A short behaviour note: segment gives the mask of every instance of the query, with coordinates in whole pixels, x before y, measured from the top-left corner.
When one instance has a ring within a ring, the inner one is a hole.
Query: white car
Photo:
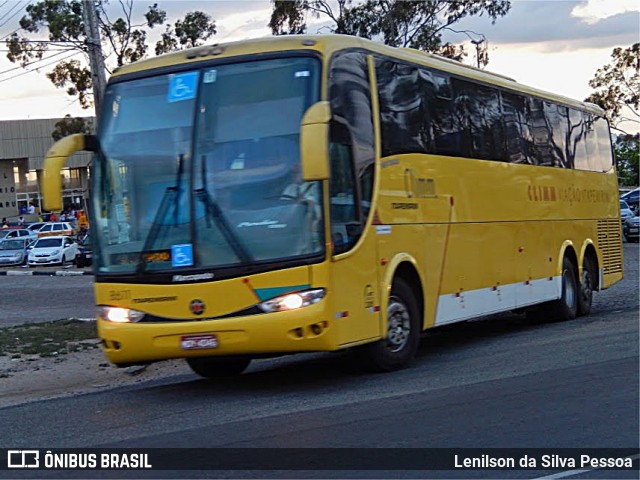
[[[631,218],[635,216],[634,212],[633,212],[629,206],[624,200],[620,200],[620,212],[621,222],[624,223],[627,218]]]
[[[28,266],[38,265],[57,264],[63,265],[67,262],[74,262],[78,247],[77,243],[70,236],[50,236],[40,238],[31,246],[28,258]]]

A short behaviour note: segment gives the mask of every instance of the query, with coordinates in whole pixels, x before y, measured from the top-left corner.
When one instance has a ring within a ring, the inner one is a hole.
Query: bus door
[[[347,129],[342,126],[335,126],[331,129],[333,137],[330,148],[331,178],[329,184],[329,210],[332,246],[332,281],[335,317],[338,344],[342,345],[380,337],[380,294],[377,273],[375,236],[364,230],[370,210],[373,181],[373,164],[359,170],[353,161],[352,148]]]

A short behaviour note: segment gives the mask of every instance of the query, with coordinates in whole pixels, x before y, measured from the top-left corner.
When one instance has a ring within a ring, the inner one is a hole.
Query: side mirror
[[[48,151],[44,163],[42,182],[43,206],[45,210],[54,211],[62,210],[62,184],[60,173],[70,156],[79,151],[97,151],[97,141],[95,135],[74,134],[57,141]]]
[[[300,150],[301,172],[303,181],[326,180],[329,176],[329,123],[331,119],[331,112],[329,102],[322,101],[314,104],[306,111],[302,119],[300,129]]]

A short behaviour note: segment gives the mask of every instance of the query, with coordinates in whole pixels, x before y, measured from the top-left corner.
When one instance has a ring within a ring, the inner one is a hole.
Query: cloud
[[[576,6],[576,1],[513,1],[511,11],[491,25],[490,19],[483,17],[466,18],[453,27],[457,30],[471,30],[485,35],[492,45],[505,45],[543,43],[548,43],[549,48],[556,49],[596,48],[610,48],[621,45],[629,45],[636,42],[640,33],[637,13],[621,11],[621,5],[614,9],[605,17],[598,17],[598,22],[588,23],[584,17],[580,17],[573,13],[577,7],[583,7],[582,12],[590,12],[588,18],[595,18],[596,12],[592,6],[589,11],[589,2],[583,2]],[[457,43],[466,40],[466,36],[447,34],[445,39]],[[612,5],[617,4],[616,0],[611,0]]]
[[[629,12],[638,12],[640,9],[640,4],[635,0],[589,0],[574,7],[570,15],[582,19],[589,24],[595,24],[602,20],[618,14]]]

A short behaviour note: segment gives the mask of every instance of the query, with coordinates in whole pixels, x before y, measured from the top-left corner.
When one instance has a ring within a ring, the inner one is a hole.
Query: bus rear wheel
[[[360,347],[359,358],[367,370],[382,372],[389,372],[406,367],[412,360],[417,350],[420,336],[420,318],[414,293],[407,283],[402,278],[397,278],[393,283],[387,309],[387,331],[385,337],[373,343]]]
[[[583,270],[580,286],[580,291],[578,298],[577,311],[578,315],[588,315],[591,309],[593,292],[596,287],[596,270],[590,257],[584,257]]]
[[[206,378],[216,379],[240,375],[250,364],[252,358],[242,357],[195,357],[186,359],[189,366],[196,374]]]

